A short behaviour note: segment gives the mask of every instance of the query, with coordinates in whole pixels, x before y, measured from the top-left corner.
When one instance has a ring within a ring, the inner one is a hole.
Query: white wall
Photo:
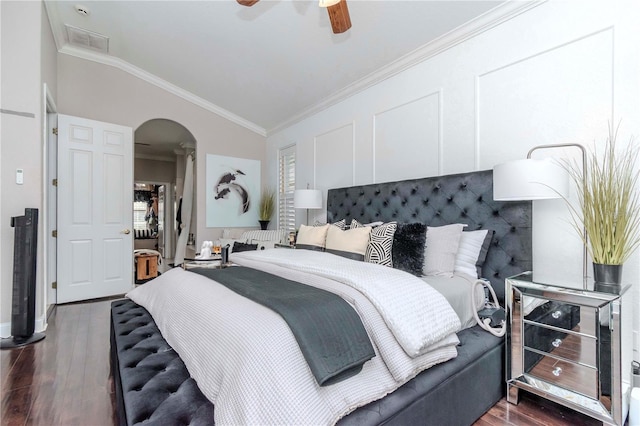
[[[640,138],[640,81],[639,36],[640,2],[549,1],[377,84],[317,114],[267,137],[268,178],[276,182],[277,149],[297,143],[297,187],[302,188],[309,182],[318,189],[488,169],[501,162],[525,157],[529,149],[536,145],[575,142],[591,147],[604,144],[608,124],[622,122],[619,143],[626,144],[632,134]],[[581,286],[582,266],[582,245],[567,221],[567,209],[561,201],[534,202],[534,268],[537,276],[568,285]],[[639,256],[635,255],[624,267],[624,280],[634,284],[634,331],[640,331]],[[557,155],[558,151],[535,153],[542,156]],[[324,211],[316,211],[316,218],[324,217]],[[299,214],[298,224],[305,219]]]
[[[159,118],[172,120],[182,125],[189,130],[196,140],[197,153],[195,168],[196,176],[194,180],[197,196],[194,208],[196,223],[192,222],[190,232],[196,234],[198,243],[204,240],[213,240],[221,236],[221,228],[206,228],[204,195],[205,187],[205,166],[206,154],[213,154],[252,159],[263,161],[265,153],[265,138],[247,129],[117,68],[63,54],[58,54],[58,109],[61,113],[129,126],[135,129],[148,120]],[[176,183],[181,184],[183,176],[176,175]]]
[[[134,180],[142,182],[163,182],[176,183],[176,165],[175,161],[168,161],[138,158],[134,158]]]
[[[43,261],[44,226],[43,215],[42,163],[43,159],[43,83],[47,83],[55,101],[56,83],[55,49],[51,31],[42,31],[49,25],[40,2],[0,2],[1,36],[1,93],[0,106],[2,112],[0,165],[1,169],[0,248],[0,335],[7,338],[10,334],[14,231],[10,226],[10,217],[24,215],[24,208],[39,208],[39,215],[36,308],[36,331],[41,331],[45,324]],[[17,167],[24,169],[24,184],[16,185],[15,176]]]

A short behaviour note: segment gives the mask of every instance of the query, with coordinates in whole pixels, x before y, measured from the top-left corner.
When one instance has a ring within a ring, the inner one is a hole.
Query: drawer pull
[[[555,339],[552,343],[552,347],[553,345],[556,349],[557,348],[561,345],[562,341],[560,338]]]
[[[557,310],[552,313],[552,317],[555,319],[557,319],[561,317],[562,313],[561,311]]]
[[[556,367],[552,372],[553,375],[557,377],[559,377],[562,372],[562,368],[560,367]]]

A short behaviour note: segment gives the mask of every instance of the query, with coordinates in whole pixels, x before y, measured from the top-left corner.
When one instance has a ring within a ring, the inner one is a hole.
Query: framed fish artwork
[[[255,227],[258,222],[258,206],[260,194],[260,161],[240,158],[207,154],[206,159],[206,227]]]

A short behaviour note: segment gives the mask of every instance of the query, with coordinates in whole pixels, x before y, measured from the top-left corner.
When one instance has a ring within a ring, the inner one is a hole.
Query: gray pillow
[[[435,227],[427,227],[425,251],[425,258],[423,270],[423,275],[453,276],[454,272],[456,256],[463,230],[466,225],[462,224],[453,224]]]

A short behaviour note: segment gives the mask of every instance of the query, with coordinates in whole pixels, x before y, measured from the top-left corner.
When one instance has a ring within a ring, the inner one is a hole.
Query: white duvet
[[[126,294],[135,302],[143,306],[150,312],[164,337],[180,356],[202,391],[215,405],[215,423],[223,424],[333,424],[341,417],[358,407],[385,396],[426,368],[456,356],[458,317],[444,298],[419,279],[391,268],[344,259],[330,254],[298,250],[275,249],[231,255],[235,263],[255,268],[337,293],[354,306],[360,315],[377,355],[365,364],[362,371],[355,376],[331,386],[319,387],[305,361],[289,328],[278,314],[241,296],[205,277],[176,268]]]

